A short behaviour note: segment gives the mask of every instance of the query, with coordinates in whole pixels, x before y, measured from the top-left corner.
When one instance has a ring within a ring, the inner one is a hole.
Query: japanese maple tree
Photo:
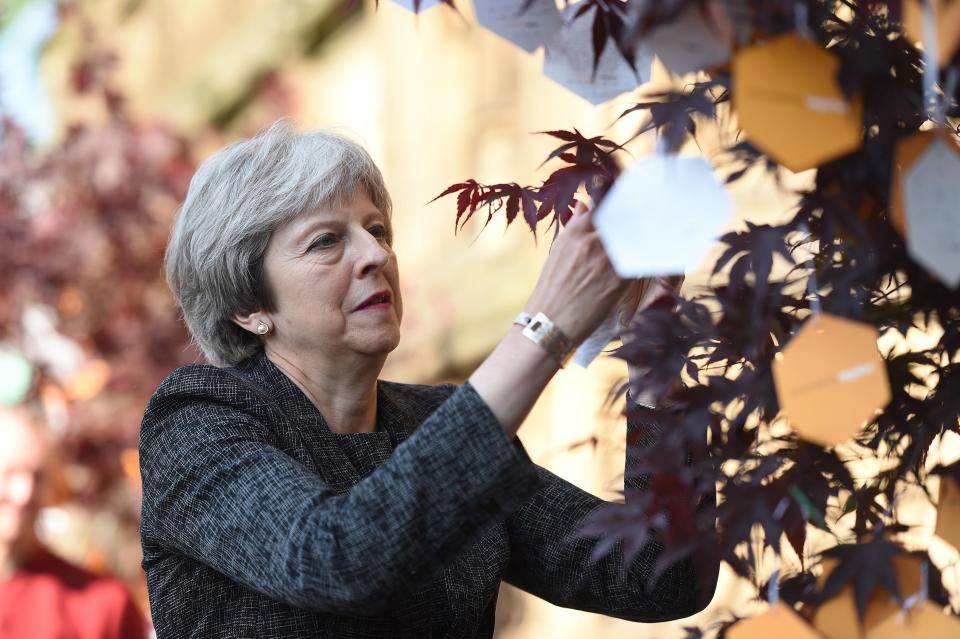
[[[628,408],[660,423],[663,434],[647,446],[631,449],[627,484],[641,476],[650,489],[629,494],[626,506],[614,506],[586,521],[584,533],[598,538],[600,554],[621,540],[628,560],[654,537],[664,545],[661,568],[696,552],[711,554],[755,585],[758,599],[779,598],[807,616],[849,584],[861,616],[877,587],[901,601],[913,593],[899,592],[892,561],[898,555],[917,558],[929,579],[922,594],[942,607],[950,603],[939,573],[924,550],[908,550],[900,540],[907,526],[898,520],[896,504],[906,489],[925,490],[931,473],[960,477],[960,465],[934,467],[931,457],[944,433],[960,433],[960,293],[933,277],[911,255],[889,216],[895,147],[900,140],[930,125],[924,105],[922,52],[903,31],[900,3],[851,0],[766,0],[740,3],[750,44],[797,30],[841,61],[838,82],[847,96],[863,96],[862,145],[855,151],[819,165],[811,188],[798,192],[795,214],[782,224],[747,224],[718,238],[723,248],[706,286],[662,297],[635,318],[616,354],[639,372],[631,384],[656,398],[656,409]],[[875,326],[882,339],[904,345],[911,329],[942,335],[929,346],[893,348],[882,354],[893,397],[847,447],[817,446],[782,426],[772,364],[815,309]],[[477,214],[521,222],[532,231],[556,230],[566,221],[578,192],[600,202],[628,158],[622,151],[626,143],[572,131],[545,132],[561,143],[549,157],[551,172],[537,185],[457,183],[440,195],[455,197],[457,225]],[[710,68],[674,90],[641,93],[622,116],[644,116],[634,135],[655,135],[668,153],[697,138],[700,126],[731,114],[731,66]],[[584,0],[574,19],[592,19],[592,41],[580,54],[596,63],[607,41],[615,42],[628,59],[649,34],[687,11],[705,8],[699,1]],[[731,184],[753,168],[777,175],[779,164],[746,138],[736,138],[711,160]],[[834,537],[836,545],[822,553],[832,567],[818,584],[806,546],[812,528]],[[863,456],[879,460],[879,472],[855,478],[850,463]],[[950,92],[960,69],[956,59],[943,62],[938,75]],[[944,96],[947,130],[955,134],[958,112],[954,94]],[[782,557],[780,572],[764,569],[764,557]],[[691,637],[706,630],[690,628]]]

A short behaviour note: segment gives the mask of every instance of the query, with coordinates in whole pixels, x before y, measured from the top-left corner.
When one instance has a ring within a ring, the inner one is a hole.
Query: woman
[[[281,123],[210,158],[196,171],[167,251],[167,275],[194,339],[214,365],[183,366],[163,382],[144,413],[140,447],[143,484],[142,541],[154,623],[160,637],[491,637],[498,586],[503,579],[555,603],[640,621],[657,621],[692,615],[713,593],[699,593],[690,563],[676,564],[649,593],[644,578],[658,557],[655,543],[624,574],[620,552],[591,564],[591,542],[571,540],[581,518],[605,503],[531,463],[513,436],[565,355],[609,314],[626,286],[613,272],[586,213],[580,210],[559,235],[525,310],[538,318],[525,329],[515,325],[463,386],[420,386],[377,381],[386,357],[399,344],[402,304],[397,259],[391,247],[391,204],[379,171],[362,147],[326,131],[298,135]]]

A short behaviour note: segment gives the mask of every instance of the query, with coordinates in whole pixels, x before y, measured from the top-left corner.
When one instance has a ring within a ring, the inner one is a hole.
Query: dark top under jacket
[[[365,434],[334,434],[306,396],[262,354],[231,370],[196,364],[177,369],[161,384],[145,411],[140,439],[143,498],[141,533],[152,615],[159,639],[192,637],[241,639],[295,637],[492,637],[498,589],[502,579],[558,605],[640,621],[660,621],[687,616],[698,610],[695,580],[690,563],[680,563],[666,573],[650,594],[643,585],[660,548],[653,542],[623,575],[620,550],[591,564],[592,540],[569,539],[584,516],[606,503],[532,463],[519,445],[510,439],[469,382],[458,388],[378,382],[377,431]]]

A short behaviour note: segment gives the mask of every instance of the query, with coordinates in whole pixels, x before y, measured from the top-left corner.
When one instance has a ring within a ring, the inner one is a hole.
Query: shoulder
[[[214,439],[242,434],[259,439],[268,438],[272,424],[282,419],[273,405],[255,385],[246,380],[239,369],[220,368],[210,365],[192,364],[175,369],[160,385],[149,401],[144,413],[140,430],[141,466],[152,459],[154,453],[165,455],[188,451],[199,439],[210,438]],[[159,446],[160,439],[167,443]]]
[[[196,399],[208,399],[216,401],[236,401],[250,398],[254,393],[253,388],[243,380],[237,369],[220,368],[212,365],[190,364],[176,369],[163,380],[149,402],[147,412],[167,403],[188,401]]]
[[[262,413],[269,412],[271,402],[264,398],[263,392],[247,379],[241,368],[220,368],[212,365],[192,364],[178,368],[165,378],[148,402],[143,419],[143,427],[186,409],[192,412],[221,412],[225,409],[250,413],[256,417],[263,417]]]

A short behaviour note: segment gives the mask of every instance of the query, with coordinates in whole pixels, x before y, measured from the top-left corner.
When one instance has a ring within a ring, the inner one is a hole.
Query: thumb
[[[572,213],[566,224],[576,227],[582,227],[588,231],[593,229],[592,214],[592,210],[582,201],[576,200]]]

